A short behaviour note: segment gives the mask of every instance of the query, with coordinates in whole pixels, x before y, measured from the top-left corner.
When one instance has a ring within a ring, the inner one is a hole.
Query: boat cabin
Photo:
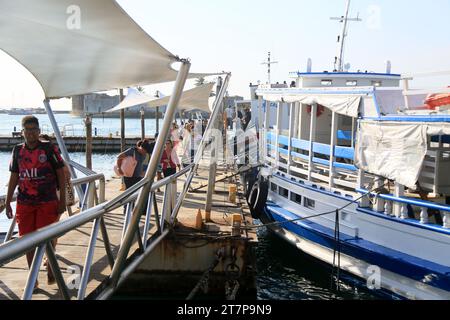
[[[363,193],[376,187],[382,187],[389,200],[378,197],[370,203],[371,195],[360,201],[362,206],[372,206],[374,210],[403,219],[412,218],[428,223],[428,216],[424,211],[435,209],[438,204],[443,219],[436,218],[435,222],[446,228],[450,228],[450,116],[448,110],[427,109],[424,105],[427,93],[410,94],[399,86],[403,78],[399,74],[357,73],[298,73],[291,74],[296,78],[296,87],[274,87],[270,85],[260,85],[256,91],[259,101],[258,124],[264,143],[260,144],[260,158],[271,170],[282,174],[289,178],[311,183],[334,193],[344,194],[355,199]],[[401,201],[405,195],[415,202]]]

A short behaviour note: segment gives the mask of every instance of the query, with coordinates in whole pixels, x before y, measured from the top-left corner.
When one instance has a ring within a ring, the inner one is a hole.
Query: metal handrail
[[[142,180],[141,181],[114,199],[87,210],[77,215],[71,217],[62,221],[11,242],[0,245],[0,265],[10,261],[14,260],[14,257],[20,256],[40,245],[65,234],[83,225],[100,217],[106,213],[114,210],[128,203],[135,201],[137,197],[137,193],[141,188],[150,182]],[[189,172],[193,164],[180,171],[174,175],[154,183],[150,191],[154,193],[157,189],[174,182],[181,176]],[[89,182],[89,177],[85,177],[73,180],[73,184],[83,184]],[[91,177],[101,177],[104,179],[104,174],[99,174]]]
[[[404,197],[397,197],[392,195],[384,194],[378,194],[374,192],[369,194],[371,196],[375,196],[382,199],[386,200],[400,203],[405,204],[407,204],[419,207],[425,207],[429,209],[433,209],[441,211],[449,212],[450,214],[450,206],[441,205],[426,201],[420,200],[416,200]],[[369,190],[368,190],[357,188],[356,191],[361,194],[368,194]]]
[[[85,263],[78,292],[78,299],[84,299],[90,274],[92,268],[93,252],[99,230],[102,232],[110,266],[113,267],[116,262],[112,254],[104,221],[105,214],[125,205],[130,205],[138,199],[139,191],[151,182],[144,179],[114,199],[96,206],[60,222],[0,246],[0,266],[8,263],[24,255],[35,248],[39,248],[39,254],[35,256],[28,278],[24,292],[23,299],[31,299],[33,285],[39,271],[38,265],[42,262],[44,249],[49,257],[49,261],[57,279],[58,285],[65,299],[70,299],[65,283],[50,244],[53,239],[60,237],[67,233],[92,221],[94,222],[87,251]],[[169,230],[164,230],[164,222],[169,213],[164,213],[160,223],[157,206],[155,202],[155,216],[158,226],[155,239],[147,244],[150,219],[150,213],[152,206],[150,202],[147,209],[148,210],[144,228],[144,233],[139,241],[140,246],[144,253],[137,261],[142,261],[156,245],[167,235]],[[171,186],[177,179],[190,171],[194,165],[190,165],[177,173],[153,184],[150,190],[150,201],[155,200],[155,191],[159,188],[166,186],[166,192],[172,195],[165,198],[164,207],[171,208],[170,202],[176,193],[176,189]],[[98,200],[103,201],[105,181],[104,175],[98,174],[73,180],[74,185],[89,183],[90,186],[86,202],[93,202],[93,194],[96,190],[90,185],[100,179],[101,194]],[[119,285],[136,268],[138,264],[134,262],[121,271]],[[115,288],[109,288],[106,294],[113,292]],[[124,230],[129,229],[125,220]]]

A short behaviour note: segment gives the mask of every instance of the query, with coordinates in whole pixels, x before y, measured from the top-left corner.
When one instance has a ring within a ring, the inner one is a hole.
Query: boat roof
[[[401,78],[400,74],[381,73],[365,72],[310,72],[303,72],[297,71],[295,72],[291,72],[290,75],[292,77],[309,77],[311,78],[328,76],[326,77],[345,77],[368,78]]]
[[[405,122],[428,123],[450,123],[450,111],[439,111],[429,110],[429,114],[413,114],[414,108],[410,110],[404,110],[404,99],[401,88],[381,88],[372,86],[366,87],[299,88],[272,88],[262,85],[257,89],[256,94],[264,99],[271,102],[312,104],[316,103],[324,106],[340,114],[356,118],[375,121]],[[420,97],[416,101],[421,101]]]

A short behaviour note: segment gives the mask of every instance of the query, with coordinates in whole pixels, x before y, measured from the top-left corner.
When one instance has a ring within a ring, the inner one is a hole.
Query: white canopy
[[[413,188],[418,180],[423,166],[428,149],[427,138],[434,135],[450,135],[450,123],[411,123],[389,122],[379,122],[367,121],[361,120],[355,148],[355,165],[359,168],[373,174],[379,175],[397,182],[408,187]]]
[[[180,60],[161,46],[139,27],[114,0],[0,0],[0,48],[28,69],[36,78],[41,85],[47,98],[56,98],[127,87],[172,81],[176,79],[177,72],[171,68],[171,64]],[[202,74],[190,75],[191,78],[205,76]]]
[[[210,96],[214,83],[208,83],[183,92],[179,104],[179,110],[192,110],[196,109],[208,112],[211,112],[209,104]],[[148,96],[134,89],[129,89],[127,97],[117,106],[107,111],[108,112],[113,112],[134,107],[140,105],[147,104],[147,107],[155,107],[168,105],[170,98],[170,96],[159,98]]]
[[[362,96],[367,94],[367,92],[354,94],[349,94],[344,92],[333,94],[331,90],[303,89],[259,89],[257,92],[258,95],[263,97],[264,100],[274,102],[292,103],[296,102],[308,105],[317,104],[321,105],[339,114],[357,118],[360,107]]]

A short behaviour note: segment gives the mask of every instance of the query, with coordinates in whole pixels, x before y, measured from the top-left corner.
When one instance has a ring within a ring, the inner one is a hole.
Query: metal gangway
[[[79,213],[57,223],[20,238],[13,239],[14,221],[4,244],[0,246],[0,290],[0,298],[12,299],[19,298],[26,300],[33,299],[34,286],[46,255],[47,265],[53,272],[61,297],[66,300],[71,300],[74,295],[70,290],[75,290],[77,300],[92,299],[105,300],[111,298],[118,289],[164,238],[170,233],[193,179],[211,136],[208,135],[223,109],[222,104],[231,74],[227,74],[220,88],[213,107],[213,111],[204,136],[199,146],[193,163],[176,174],[160,181],[154,182],[156,171],[173,118],[190,65],[189,61],[183,61],[175,86],[174,95],[167,109],[163,126],[148,167],[146,176],[137,184],[111,200],[105,201],[105,178],[103,174],[98,174],[70,160],[48,101],[45,105],[64,159],[69,163],[73,179],[72,183],[76,189],[80,203]],[[86,247],[84,253],[84,264],[75,287],[64,279],[61,261],[65,257],[57,257],[53,245],[53,241],[71,232],[84,232],[79,228],[90,228],[90,232],[84,235],[89,237],[88,244],[80,244],[81,247]],[[23,257],[32,250],[36,250],[32,264],[27,274],[27,279],[22,292],[8,292],[4,297],[2,291],[10,290],[5,286],[5,279],[15,272],[7,266]],[[101,248],[105,253],[105,260],[111,269],[96,288],[89,287],[90,283],[99,276],[93,263],[95,252]],[[156,191],[161,188],[165,188],[162,204],[158,204]],[[177,193],[176,182],[184,179],[183,192]],[[111,236],[121,239],[115,247],[111,242]],[[124,208],[124,214],[112,215],[114,210]],[[86,176],[78,179],[76,170]],[[103,245],[98,246],[100,234]],[[118,217],[123,220],[112,224],[111,220],[117,222]],[[137,250],[130,255],[133,246]]]

